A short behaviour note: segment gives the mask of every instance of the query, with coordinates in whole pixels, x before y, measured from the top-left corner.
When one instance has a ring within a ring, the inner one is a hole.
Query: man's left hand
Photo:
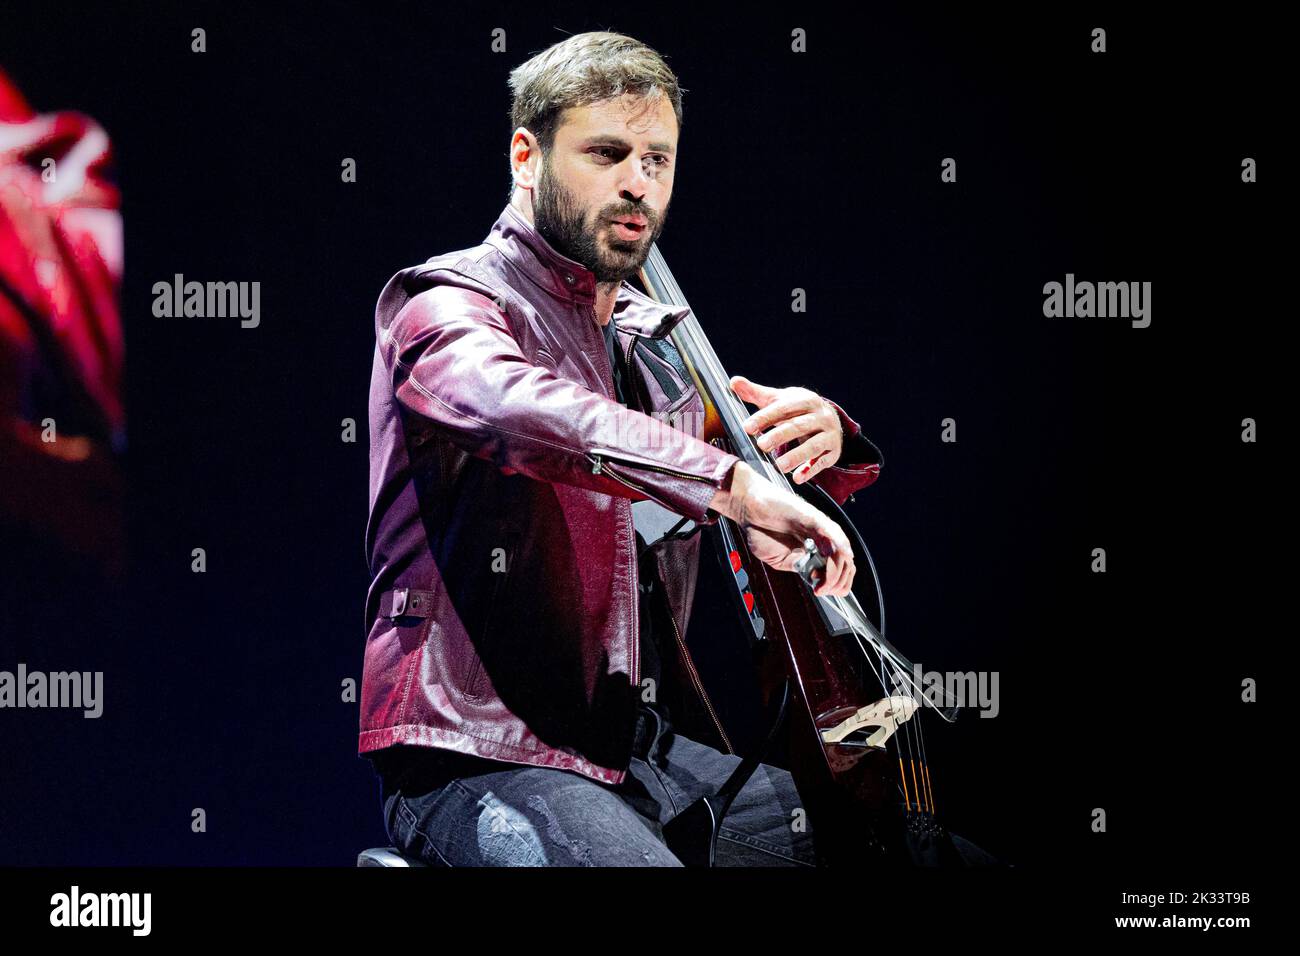
[[[773,388],[755,383],[741,376],[733,376],[730,380],[731,388],[740,399],[759,407],[743,424],[746,433],[759,436],[755,442],[761,450],[770,451],[792,441],[800,442],[776,459],[776,465],[783,474],[794,472],[792,479],[796,484],[806,482],[822,470],[835,464],[841,455],[844,437],[839,416],[831,404],[810,390],[802,387]]]

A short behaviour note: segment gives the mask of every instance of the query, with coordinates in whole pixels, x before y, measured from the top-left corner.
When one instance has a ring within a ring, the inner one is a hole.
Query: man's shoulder
[[[400,281],[407,284],[426,287],[445,282],[455,283],[459,277],[483,284],[490,280],[495,271],[493,260],[500,256],[500,251],[490,243],[484,242],[474,246],[435,255],[421,263],[399,270],[389,282]]]
[[[478,293],[493,299],[497,296],[497,284],[494,280],[494,259],[501,254],[494,246],[485,242],[474,246],[432,256],[424,262],[401,269],[389,279],[380,295],[376,310],[377,323],[386,324],[411,298],[440,286],[456,287]]]

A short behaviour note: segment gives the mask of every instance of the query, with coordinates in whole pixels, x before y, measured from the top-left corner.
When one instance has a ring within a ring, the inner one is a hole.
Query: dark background
[[[365,425],[375,297],[394,271],[481,240],[507,199],[508,70],[568,34],[605,27],[634,35],[665,54],[688,90],[672,213],[661,246],[728,370],[767,384],[804,384],[843,404],[885,454],[881,479],[848,507],[880,566],[893,641],[928,669],[999,671],[1001,715],[925,725],[940,813],[952,829],[1022,867],[1248,871],[1275,811],[1264,705],[1240,703],[1242,678],[1261,679],[1281,633],[1268,605],[1282,574],[1271,558],[1277,479],[1261,456],[1280,438],[1281,254],[1264,237],[1282,162],[1272,163],[1281,30],[1265,21],[1151,19],[1093,8],[1049,15],[850,13],[839,7],[705,15],[697,5],[623,13],[321,3],[306,7],[43,5],[5,13],[0,61],[40,113],[73,108],[99,120],[115,142],[125,221],[131,572],[113,587],[39,542],[4,537],[0,668],[105,670],[105,715],[16,710],[0,713],[0,864],[350,864],[360,848],[384,844],[377,780],[356,753],[357,705],[340,702],[341,680],[361,677],[367,472]],[[1152,281],[1152,324],[1043,318],[1041,286],[1070,272],[1082,281]],[[153,318],[151,285],[180,271],[187,279],[262,282],[262,322]],[[1240,183],[1244,156],[1260,160],[1260,184]],[[1109,52],[1089,53],[1092,27],[1107,28]],[[1260,422],[1260,444],[1239,441],[1245,416]],[[809,53],[790,53],[792,27],[807,28]],[[1092,548],[1107,548],[1108,573],[1090,573]],[[940,161],[957,158],[958,183],[940,183]],[[789,312],[793,287],[807,289],[808,313]],[[1108,833],[1090,832],[1092,808],[1108,810]],[[207,549],[207,574],[190,573],[193,547]],[[357,159],[358,183],[340,182],[342,158]],[[207,29],[207,53],[189,52],[194,26]],[[492,28],[507,30],[508,53],[490,52]],[[939,441],[943,418],[957,419],[957,444]],[[190,832],[192,808],[207,810],[207,833]],[[358,443],[339,440],[345,417],[358,421]]]

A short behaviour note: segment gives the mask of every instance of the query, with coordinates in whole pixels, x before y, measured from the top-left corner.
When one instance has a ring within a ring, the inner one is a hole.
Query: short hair
[[[512,92],[511,129],[528,128],[545,151],[551,149],[562,111],[631,93],[651,99],[668,96],[680,128],[683,119],[682,90],[675,74],[656,51],[631,37],[614,32],[597,31],[577,34],[538,53],[509,73],[509,85]]]

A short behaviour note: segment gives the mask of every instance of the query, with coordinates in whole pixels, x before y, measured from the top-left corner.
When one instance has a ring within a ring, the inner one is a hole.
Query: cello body
[[[731,571],[737,610],[753,641],[761,691],[774,717],[768,743],[784,732],[791,772],[813,835],[819,866],[940,862],[946,835],[934,820],[932,791],[918,728],[909,724],[924,702],[909,682],[911,665],[884,637],[884,608],[874,564],[860,534],[837,504],[816,485],[791,483],[739,424],[749,414],[730,389],[729,378],[692,313],[676,324],[670,336],[705,402],[704,439],[737,456],[769,480],[799,495],[842,527],[853,548],[857,573],[849,599],[814,596],[811,572],[819,564],[814,545],[807,541],[808,558],[798,573],[773,569],[751,556],[742,527],[724,516],[709,530],[722,565]],[[671,848],[689,865],[710,865],[718,827],[729,803],[759,761],[761,754],[748,754],[717,797],[701,801],[664,829]],[[689,308],[657,247],[653,246],[640,276],[648,294],[661,303]]]

